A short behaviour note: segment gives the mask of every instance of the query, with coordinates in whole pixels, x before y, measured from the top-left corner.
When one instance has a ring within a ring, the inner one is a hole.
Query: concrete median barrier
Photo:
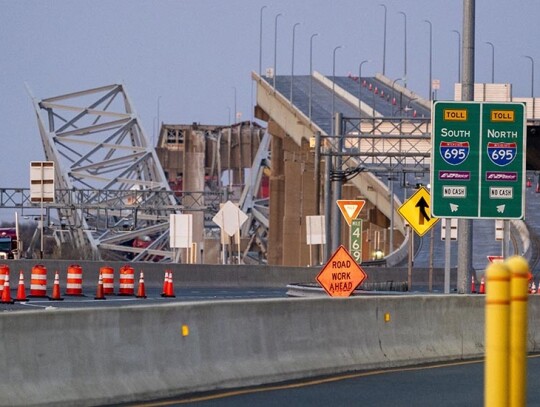
[[[484,301],[482,296],[406,296],[376,296],[340,299],[322,298],[203,302],[115,308],[5,312],[0,315],[1,349],[0,406],[63,405],[79,406],[116,403],[170,396],[185,393],[259,384],[347,371],[405,365],[427,362],[483,356]],[[528,344],[535,350],[540,337],[535,328],[539,322],[532,320]],[[539,300],[531,299],[531,319],[538,314]]]

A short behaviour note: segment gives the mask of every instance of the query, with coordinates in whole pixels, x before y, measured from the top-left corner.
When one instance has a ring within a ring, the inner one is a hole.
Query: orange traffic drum
[[[35,297],[47,297],[47,268],[43,265],[39,264],[32,267],[31,275],[30,288],[30,296]]]
[[[70,265],[67,272],[66,289],[65,294],[73,296],[83,296],[82,287],[82,281],[83,283],[82,275],[83,271],[81,265]]]
[[[5,282],[6,276],[9,276],[10,272],[9,266],[4,264],[0,264],[0,295],[3,291],[4,284]]]
[[[105,295],[109,294],[114,294],[114,271],[113,267],[105,266],[100,268],[100,274],[102,277],[103,288],[103,292]]]
[[[120,268],[119,283],[119,295],[125,295],[134,296],[134,270],[130,265],[125,265]]]

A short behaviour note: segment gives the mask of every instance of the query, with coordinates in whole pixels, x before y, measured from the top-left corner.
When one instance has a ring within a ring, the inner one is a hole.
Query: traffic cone
[[[533,280],[531,287],[530,292],[532,294],[538,293],[537,292],[537,288]]]
[[[161,296],[163,296],[165,295],[167,291],[168,279],[168,271],[166,270],[165,272],[163,286]]]
[[[55,273],[55,277],[53,287],[52,296],[49,297],[49,300],[54,301],[61,301],[65,299],[61,297],[60,291],[59,274],[57,270]]]
[[[141,270],[140,275],[138,289],[137,293],[136,298],[147,298],[145,291],[144,274]]]
[[[162,296],[172,298],[170,297],[175,297],[173,284],[172,271],[169,271],[167,279],[167,282],[165,292]]]
[[[169,286],[168,297],[175,297],[174,291],[173,278],[173,274],[171,270],[169,273]]]
[[[485,294],[485,282],[484,275],[481,279],[481,282],[479,290],[479,294]]]
[[[18,289],[17,294],[15,301],[27,301],[29,300],[26,295],[24,281],[24,277],[22,269],[20,272]]]
[[[471,293],[476,293],[477,291],[476,292],[475,280],[474,276],[471,276],[472,281],[471,282]]]
[[[10,287],[9,278],[9,274],[5,274],[5,277],[3,289],[1,298],[0,303],[7,304],[13,304],[14,302],[15,301],[11,298]]]
[[[100,272],[99,276],[97,288],[96,292],[96,296],[93,298],[96,300],[104,300],[106,299],[104,295],[103,285],[103,281],[101,273]]]

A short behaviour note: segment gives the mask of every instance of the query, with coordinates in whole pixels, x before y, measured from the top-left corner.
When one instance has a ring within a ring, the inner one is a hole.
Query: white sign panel
[[[30,164],[30,199],[32,203],[50,203],[54,202],[55,198],[54,171],[54,162],[50,161],[32,161]]]
[[[242,225],[247,221],[248,217],[244,212],[239,209],[237,205],[230,201],[227,201],[216,215],[211,219],[229,236],[234,236],[239,230]]]
[[[322,215],[318,216],[306,216],[306,241],[308,245],[326,244],[325,225],[325,217]]]
[[[456,218],[451,218],[449,224],[450,222],[450,240],[457,240],[458,232],[457,234],[458,224],[458,219]],[[442,218],[441,236],[441,240],[446,240],[446,234],[447,218]]]
[[[170,214],[170,248],[191,248],[192,244],[193,230],[192,232],[193,227],[192,223],[193,215],[189,214]]]

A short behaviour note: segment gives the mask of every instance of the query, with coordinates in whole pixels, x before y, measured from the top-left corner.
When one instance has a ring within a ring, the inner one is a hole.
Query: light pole
[[[404,84],[405,89],[407,86],[407,16],[405,12],[400,11],[398,14],[402,14],[404,17],[404,78],[403,76]]]
[[[333,137],[335,128],[334,124],[335,108],[335,69],[336,51],[341,48],[343,47],[341,46],[336,46],[333,51],[333,60],[332,81],[332,106],[331,127],[331,134]]]
[[[534,89],[534,59],[530,56],[523,56],[531,61],[531,88],[532,108],[532,117],[534,120],[535,116],[535,108]]]
[[[405,78],[396,78],[392,83],[392,103],[395,99],[395,84],[396,82],[401,80],[402,81],[405,83]],[[401,111],[401,102],[400,100],[400,105],[398,111],[398,113],[400,109]]]
[[[359,114],[361,114],[361,95],[362,83],[361,79],[362,73],[362,65],[366,63],[371,62],[370,60],[363,60],[359,65],[359,77],[358,75],[359,83],[359,93],[358,97],[359,101]]]
[[[383,43],[383,59],[382,74],[385,75],[386,57],[386,42],[387,22],[387,8],[385,4],[380,4],[384,9],[384,24]]]
[[[429,91],[428,95],[430,102],[432,99],[432,25],[431,21],[426,19],[425,22],[429,24],[429,87]]]
[[[310,78],[310,82],[309,101],[308,114],[310,122],[311,122],[312,112],[312,87],[313,67],[312,69],[313,61],[313,41],[314,37],[319,35],[315,33],[311,35],[310,40],[310,73],[309,71]]]
[[[283,15],[279,12],[275,17],[275,21],[274,50],[274,57],[273,78],[273,88],[275,92],[276,77],[277,53],[277,28],[278,18]]]
[[[259,46],[259,77],[262,73],[262,45],[263,17],[263,10],[268,7],[266,6],[262,6],[260,10],[260,27]]]
[[[461,83],[461,33],[457,30],[452,30],[452,32],[456,33],[458,37],[458,83]]]
[[[157,131],[156,133],[158,137],[158,141],[159,139],[160,127],[160,102],[161,96],[158,96],[157,103]],[[155,147],[155,141],[154,139],[153,144]]]
[[[294,65],[295,37],[295,33],[296,27],[301,24],[296,22],[293,26],[292,43],[292,49],[291,70],[290,91],[290,103],[293,104],[293,87],[294,69]]]
[[[492,60],[491,79],[491,83],[494,83],[494,74],[495,56],[495,51],[494,44],[490,42],[484,42],[492,47]]]
[[[234,119],[234,124],[236,124],[237,110],[237,94],[236,87],[233,87],[234,93],[234,114],[233,121]]]

